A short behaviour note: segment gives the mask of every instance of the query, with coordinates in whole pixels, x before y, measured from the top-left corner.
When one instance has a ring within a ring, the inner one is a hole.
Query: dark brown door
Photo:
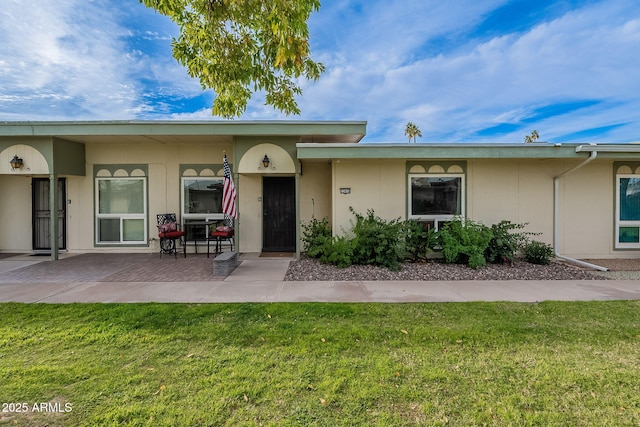
[[[263,252],[295,252],[296,235],[295,231],[296,221],[295,192],[295,177],[263,177]]]
[[[32,237],[34,250],[51,250],[51,246],[50,235],[51,237],[50,209],[49,178],[34,178],[32,182],[32,192],[33,224]],[[58,183],[58,207],[57,211],[58,221],[58,249],[66,249],[66,216],[65,212],[66,198],[66,183],[64,178],[59,178]]]

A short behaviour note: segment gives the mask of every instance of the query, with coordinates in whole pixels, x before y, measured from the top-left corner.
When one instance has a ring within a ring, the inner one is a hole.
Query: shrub
[[[351,266],[353,263],[353,242],[345,236],[341,236],[332,238],[326,246],[327,249],[320,259],[320,263],[326,263],[335,265],[340,268],[345,268]]]
[[[463,263],[474,269],[486,265],[485,253],[492,237],[492,232],[490,228],[482,224],[468,219],[456,218],[446,224],[440,232],[440,239],[442,246],[442,251],[445,262],[450,263]]]
[[[503,219],[497,224],[491,226],[492,237],[485,252],[485,257],[488,262],[501,264],[507,262],[511,263],[515,261],[516,256],[529,240],[528,235],[530,233],[516,232],[512,231],[524,228],[527,224],[515,224]]]
[[[525,245],[524,250],[524,256],[526,261],[530,263],[537,264],[546,265],[550,264],[551,260],[554,255],[553,248],[549,245],[542,242],[536,241],[531,241]]]
[[[402,239],[403,223],[398,220],[387,221],[375,216],[373,210],[368,210],[366,216],[357,213],[350,207],[351,212],[355,215],[356,221],[352,228],[354,236],[353,242],[353,258],[354,264],[374,265],[384,267],[394,271],[400,269],[400,263],[403,259],[404,246],[403,248],[404,239]]]
[[[412,220],[408,220],[404,224],[405,252],[406,250],[405,258],[414,261],[422,260],[427,258],[427,256],[433,252],[433,248],[437,245],[437,234],[433,228],[426,227],[424,223]]]
[[[332,235],[332,231],[327,218],[320,220],[314,218],[309,222],[302,225],[303,229],[303,239],[304,250],[307,255],[312,258],[320,258],[327,254],[327,251],[331,251]]]

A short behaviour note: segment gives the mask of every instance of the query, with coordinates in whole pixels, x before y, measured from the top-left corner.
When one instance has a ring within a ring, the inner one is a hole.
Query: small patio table
[[[206,242],[209,240],[211,231],[210,227],[212,226],[216,227],[224,221],[221,219],[215,219],[210,221],[196,220],[185,220],[183,225],[183,229],[187,232],[185,241],[187,245],[190,241],[194,243],[195,253],[198,254],[198,242],[201,241]],[[194,232],[194,227],[204,227],[204,236],[202,236],[198,233]]]

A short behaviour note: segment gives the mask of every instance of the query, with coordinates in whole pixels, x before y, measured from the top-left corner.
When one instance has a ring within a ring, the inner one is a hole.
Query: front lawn
[[[271,425],[275,426],[530,425],[640,425],[640,301],[622,302],[470,303],[422,304],[94,304],[47,305],[0,304],[0,426],[243,426]]]

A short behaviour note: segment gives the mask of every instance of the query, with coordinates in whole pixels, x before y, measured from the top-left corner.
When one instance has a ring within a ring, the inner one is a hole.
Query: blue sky
[[[404,128],[408,120],[418,125],[423,135],[417,142],[520,142],[535,128],[544,142],[640,142],[640,2],[636,0],[481,0],[326,0],[309,21],[313,58],[327,67],[319,82],[301,82],[304,93],[298,100],[302,115],[286,116],[265,105],[263,95],[257,94],[240,120],[367,120],[367,142],[405,142]],[[177,28],[169,19],[133,0],[3,0],[0,10],[0,121],[79,120],[221,120],[211,115],[212,93],[201,88],[171,56],[171,38],[177,35]]]

